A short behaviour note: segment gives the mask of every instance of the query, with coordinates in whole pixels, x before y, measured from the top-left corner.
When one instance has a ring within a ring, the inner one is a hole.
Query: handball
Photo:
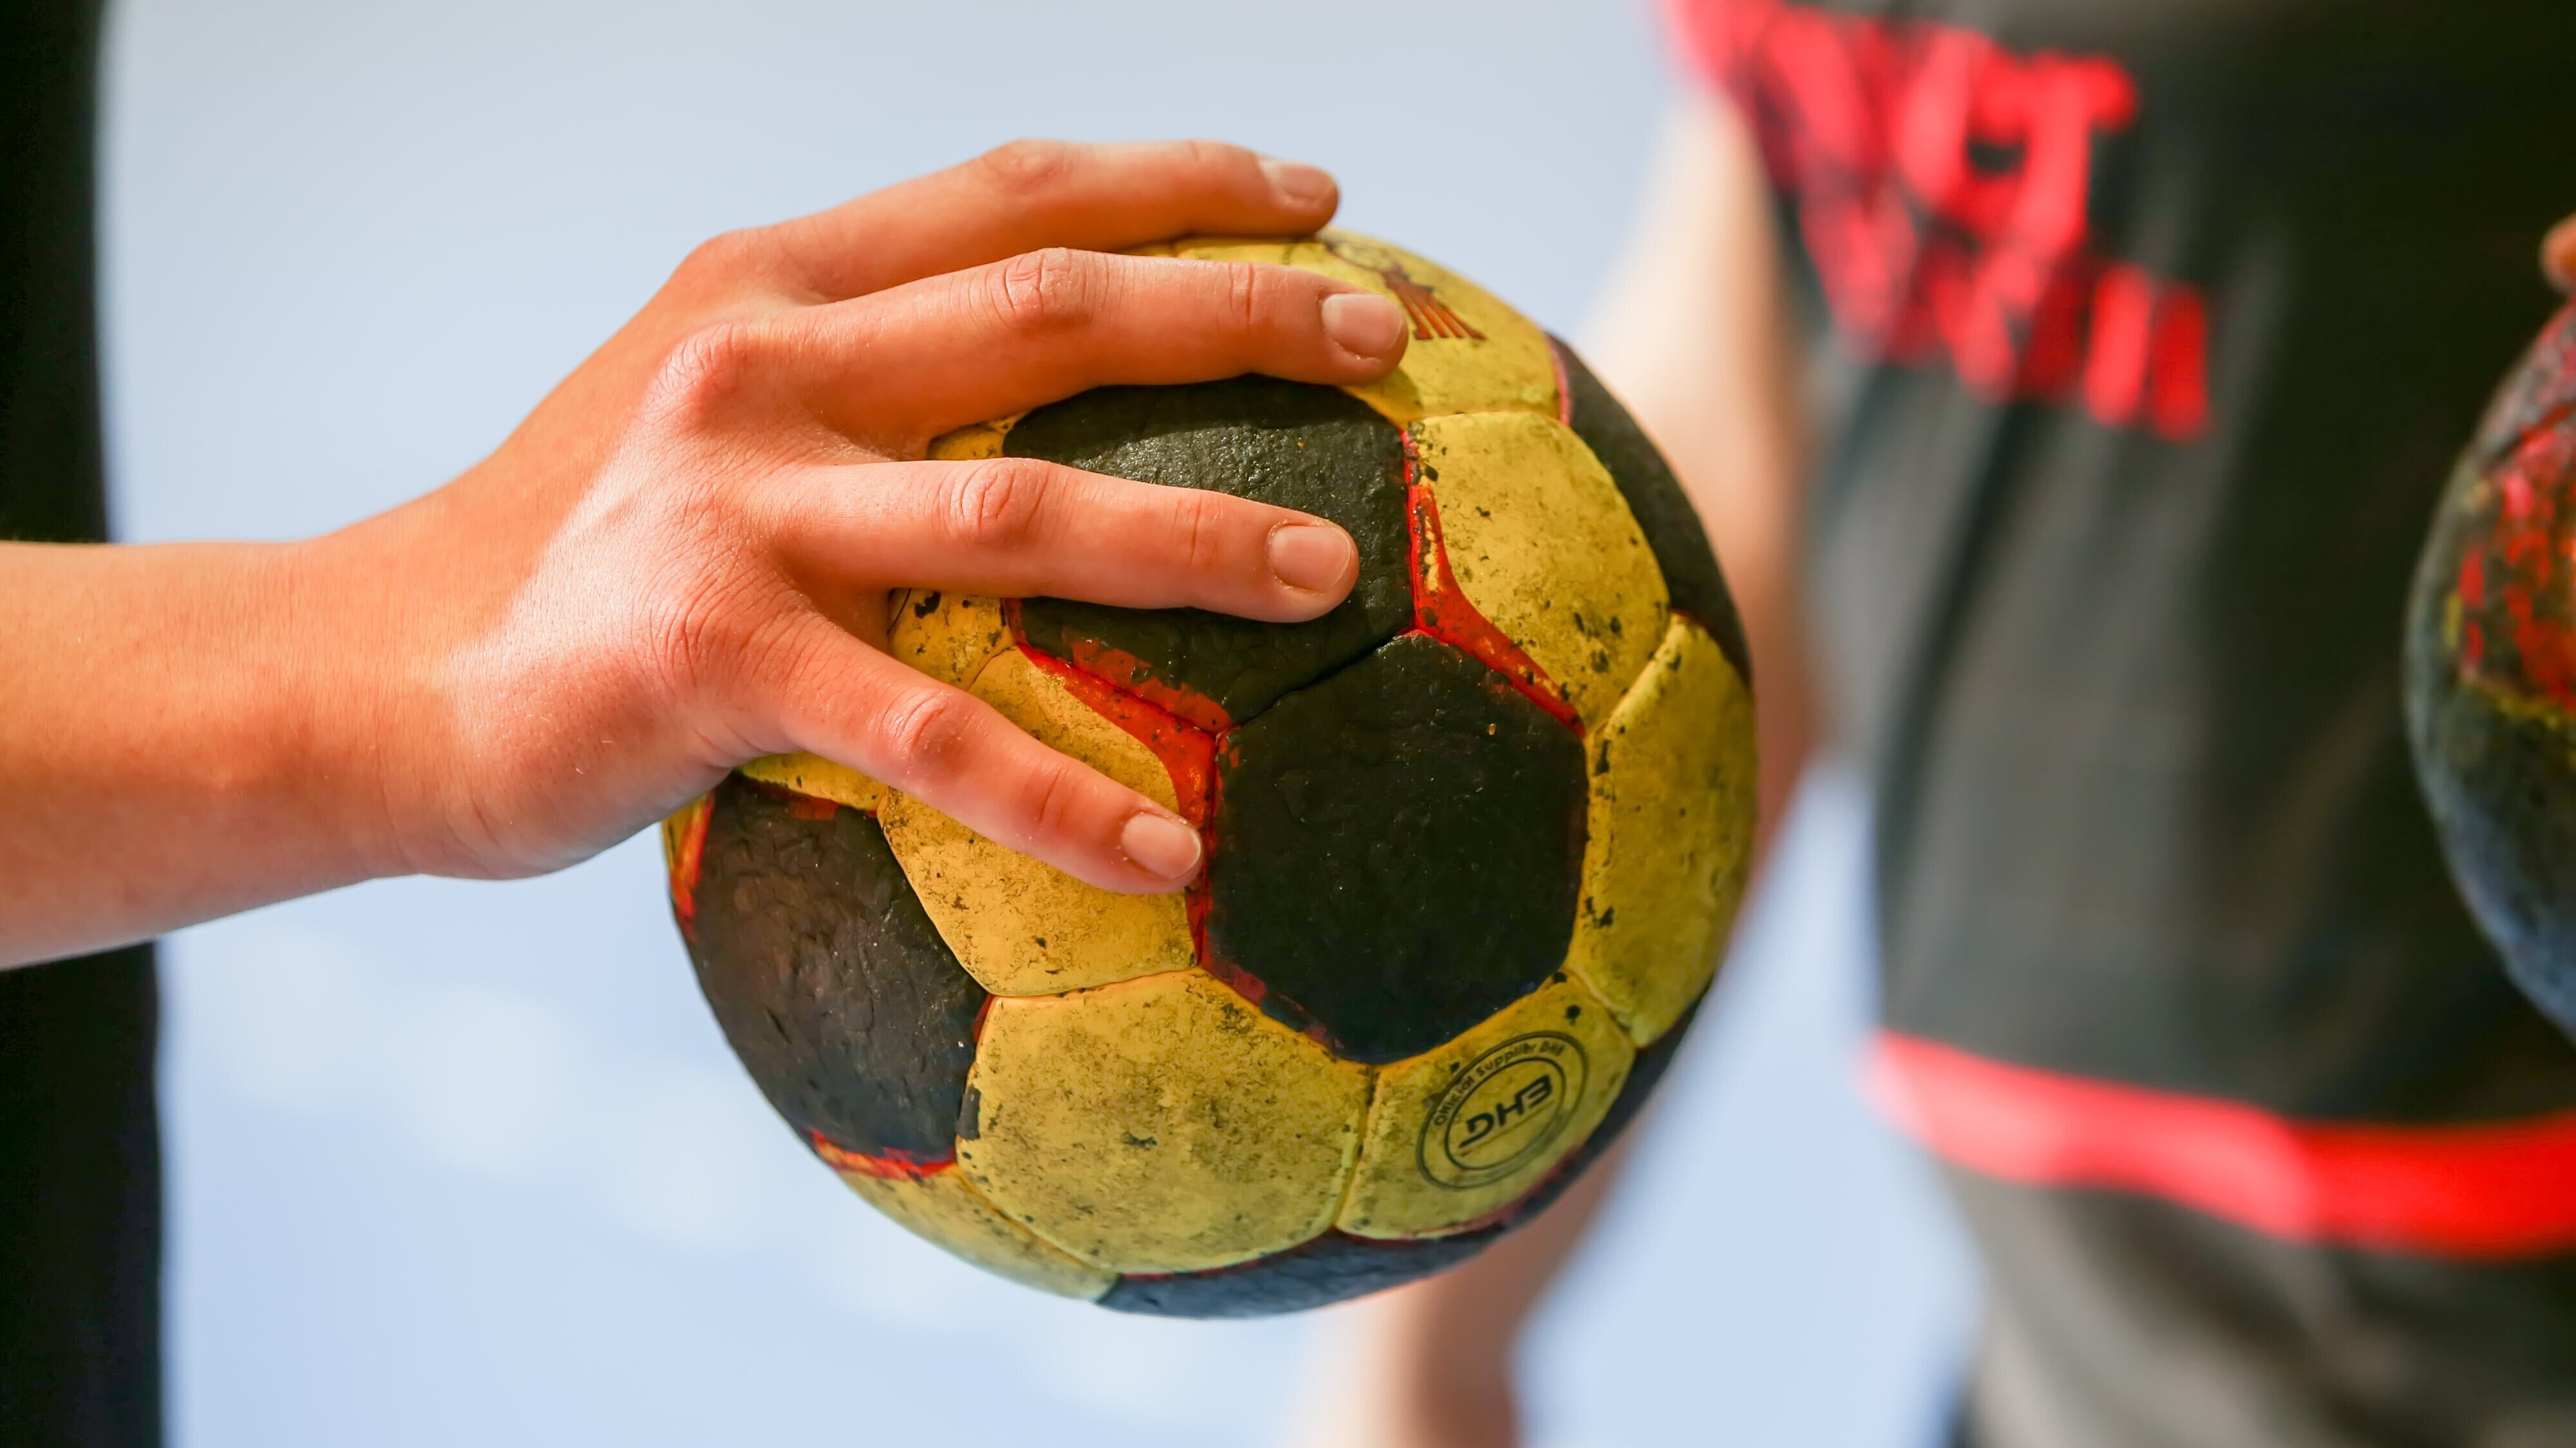
[[[2446,489],[2415,582],[2406,631],[2406,702],[2416,762],[2451,868],[2470,908],[2523,988],[2562,1025],[2576,1030],[2576,307],[2557,316],[2503,387]]]
[[[1299,266],[1374,290],[1404,307],[1414,340],[1399,370],[1348,390],[1250,377],[1192,386],[1104,388],[939,439],[934,458],[1032,457],[1159,484],[1219,490],[1333,519],[1356,541],[1362,567],[1348,600],[1305,624],[912,591],[891,600],[890,648],[906,664],[971,691],[1042,741],[1157,799],[1202,831],[1207,865],[1185,893],[1115,895],[1005,849],[919,802],[812,755],[754,760],[664,825],[672,900],[702,987],[730,1044],[795,1135],[858,1194],[925,1239],[1018,1282],[1122,1310],[1207,1318],[1297,1310],[1388,1287],[1460,1262],[1539,1210],[1609,1144],[1654,1088],[1709,982],[1744,885],[1753,819],[1753,736],[1746,645],[1716,561],[1666,462],[1572,352],[1477,287],[1417,257],[1354,235],[1285,240],[1191,239],[1157,253]]]

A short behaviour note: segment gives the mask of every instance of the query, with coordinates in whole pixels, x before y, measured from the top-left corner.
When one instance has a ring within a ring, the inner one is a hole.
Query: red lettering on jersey
[[[1946,357],[1968,388],[1991,400],[2079,401],[2101,422],[2188,440],[2206,428],[2209,321],[2201,293],[2093,251],[2088,212],[2097,140],[2131,126],[2141,103],[2133,80],[2112,59],[2045,51],[2019,56],[1974,31],[1939,24],[1849,16],[1780,0],[1670,0],[1677,31],[1742,107],[1775,185],[1789,196],[1838,328],[1862,355],[1913,366]]]

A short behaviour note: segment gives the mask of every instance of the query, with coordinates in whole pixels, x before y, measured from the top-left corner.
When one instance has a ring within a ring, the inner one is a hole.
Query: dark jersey
[[[1837,0],[1673,0],[1683,46],[1753,125],[1812,307],[1826,451],[1810,496],[1811,590],[1836,716],[1876,780],[1884,1009],[1877,1075],[1897,1113],[1945,1160],[1989,1266],[1992,1309],[1971,1414],[1998,1447],[2576,1443],[2576,1050],[2506,982],[2449,883],[2408,766],[2399,702],[2399,629],[2410,572],[2449,460],[2471,435],[2487,390],[2553,308],[2533,261],[2547,224],[2576,205],[2576,8],[2561,0]]]
[[[146,1445],[160,1441],[159,1310],[159,1168],[154,1091],[155,988],[150,951],[136,948],[89,960],[0,972],[0,1444],[38,1448]],[[63,0],[0,0],[0,323],[0,539],[92,541],[104,533],[93,311],[92,155],[99,5]]]

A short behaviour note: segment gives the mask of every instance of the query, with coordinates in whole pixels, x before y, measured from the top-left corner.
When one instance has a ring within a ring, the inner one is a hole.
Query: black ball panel
[[[695,936],[690,951],[701,986],[729,1043],[776,1110],[804,1137],[867,1156],[926,1163],[949,1158],[973,1057],[976,1020],[987,998],[937,933],[873,816],[730,776],[716,790],[696,888]]]
[[[1211,965],[1232,980],[1250,977],[1266,1012],[1319,1038],[1343,1057],[1373,1064],[1400,1060],[1437,1046],[1534,989],[1563,964],[1573,930],[1584,844],[1587,785],[1579,738],[1487,667],[1428,635],[1410,634],[1281,703],[1223,743],[1204,934]]]
[[[1212,489],[1332,519],[1351,534],[1361,555],[1360,576],[1349,599],[1319,619],[1292,625],[1263,624],[1193,609],[1140,611],[1048,598],[1031,598],[1022,604],[1022,626],[1031,645],[1103,673],[1110,682],[1166,703],[1172,690],[1213,702],[1222,720],[1177,704],[1176,711],[1210,727],[1251,719],[1285,693],[1350,662],[1409,626],[1412,615],[1401,437],[1396,428],[1364,404],[1336,389],[1254,376],[1189,386],[1100,388],[1034,411],[1010,428],[1004,452],[1163,485]],[[1111,667],[1097,661],[1103,648],[1121,655]]]
[[[1199,1319],[1252,1318],[1310,1309],[1392,1288],[1447,1269],[1473,1257],[1501,1233],[1487,1229],[1449,1237],[1409,1241],[1378,1241],[1330,1231],[1295,1248],[1235,1266],[1204,1272],[1151,1277],[1125,1276],[1098,1301],[1101,1306],[1132,1313]]]

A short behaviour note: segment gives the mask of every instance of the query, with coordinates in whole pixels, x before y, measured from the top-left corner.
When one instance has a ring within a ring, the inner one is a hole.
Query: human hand
[[[2555,225],[2545,238],[2542,250],[2543,270],[2553,285],[2563,292],[2576,293],[2576,216],[2572,216]]]
[[[1155,487],[1028,460],[922,461],[933,436],[1104,384],[1176,384],[1254,371],[1328,385],[1372,381],[1402,356],[1406,328],[1391,302],[1296,269],[1107,254],[1184,233],[1301,234],[1324,224],[1337,198],[1327,175],[1211,143],[1087,147],[1026,142],[816,215],[711,241],[487,461],[417,502],[308,546],[297,587],[341,604],[347,703],[382,811],[387,870],[501,877],[558,868],[628,835],[753,756],[801,749],[843,762],[1090,883],[1126,892],[1173,889],[1199,867],[1197,834],[1150,800],[1039,744],[981,702],[882,653],[890,590],[908,586],[997,595],[1052,594],[1129,607],[1197,606],[1276,622],[1310,619],[1338,603],[1357,575],[1353,543],[1330,522],[1210,492]]]

